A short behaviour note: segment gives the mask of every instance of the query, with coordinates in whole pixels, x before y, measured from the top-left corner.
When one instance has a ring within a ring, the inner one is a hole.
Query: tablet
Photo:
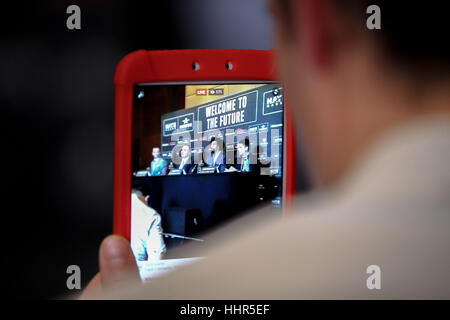
[[[209,243],[202,235],[262,205],[272,206],[274,213],[282,215],[295,191],[295,154],[293,129],[288,116],[284,88],[274,77],[273,51],[237,50],[209,50],[145,51],[141,50],[126,56],[118,65],[115,76],[114,227],[114,232],[129,239],[143,280],[147,281],[204,257],[183,254],[182,245],[206,247]],[[178,255],[169,255],[176,247]]]

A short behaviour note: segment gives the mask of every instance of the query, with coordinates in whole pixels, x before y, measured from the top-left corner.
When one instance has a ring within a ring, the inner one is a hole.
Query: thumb
[[[111,235],[105,238],[101,244],[99,252],[99,262],[101,282],[103,290],[107,290],[125,283],[134,282],[141,282],[137,265],[129,243],[125,238],[117,235]]]

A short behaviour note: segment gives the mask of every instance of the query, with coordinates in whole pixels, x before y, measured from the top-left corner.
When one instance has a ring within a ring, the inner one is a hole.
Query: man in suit
[[[180,174],[187,175],[193,174],[196,172],[197,166],[197,165],[192,163],[191,150],[189,145],[186,144],[181,147],[180,153],[181,161],[178,167],[178,170],[180,170]]]
[[[251,153],[250,148],[250,142],[248,138],[244,138],[237,143],[236,148],[236,153],[234,163],[228,167],[230,168],[225,169],[226,172],[232,172],[253,173],[260,173],[260,169],[258,164],[257,155]]]
[[[141,261],[155,261],[161,259],[161,257],[166,251],[166,247],[162,235],[161,216],[152,208],[149,205],[150,191],[144,186],[140,185],[133,188],[131,198],[131,247],[136,260]]]
[[[293,120],[300,131],[300,143],[315,189],[311,194],[300,196],[284,219],[275,218],[271,209],[255,212],[210,235],[216,241],[212,249],[201,254],[208,258],[146,285],[132,285],[109,294],[111,298],[171,299],[450,299],[450,283],[447,278],[450,267],[450,54],[448,44],[442,38],[442,30],[448,30],[447,13],[444,2],[416,2],[349,0],[271,0],[271,6],[276,22],[275,38],[278,46],[278,66],[289,98]],[[100,249],[100,281],[94,279],[92,285],[118,283],[114,280],[126,270],[136,276],[136,268],[125,239],[113,235],[105,240]],[[121,264],[116,267],[107,257],[111,251],[122,257]]]
[[[209,155],[206,159],[206,163],[208,167],[213,168],[214,168],[214,172],[219,173],[220,173],[224,172],[226,168],[225,161],[225,155],[223,151],[223,141],[218,138],[214,137],[210,139],[209,150]]]

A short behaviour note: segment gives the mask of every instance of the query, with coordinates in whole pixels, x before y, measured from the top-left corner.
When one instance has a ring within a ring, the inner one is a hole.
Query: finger
[[[101,279],[100,273],[97,273],[91,280],[83,291],[83,292],[79,297],[78,299],[83,300],[96,299],[100,298],[103,292],[102,290]]]
[[[113,286],[118,286],[125,283],[139,281],[140,279],[137,265],[129,243],[125,238],[115,235],[111,235],[104,239],[100,247],[99,256],[99,262],[101,278],[103,289],[107,289]]]

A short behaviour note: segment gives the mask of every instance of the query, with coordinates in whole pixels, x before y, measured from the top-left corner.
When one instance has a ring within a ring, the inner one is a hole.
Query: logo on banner
[[[271,96],[273,97],[268,97],[266,101],[266,108],[272,108],[278,106],[282,104],[282,96]]]
[[[168,131],[173,131],[177,129],[177,124],[175,120],[174,122],[166,123],[165,125],[165,129],[166,133]]]
[[[188,130],[192,129],[193,124],[191,120],[187,117],[185,117],[182,121],[181,119],[180,129],[184,130]]]
[[[283,100],[283,95],[280,89],[273,89],[275,90],[268,91],[263,94],[263,99],[264,103],[263,108],[263,115],[267,115],[275,113],[282,112]]]
[[[193,131],[194,113],[190,113],[182,114],[177,116],[166,119],[163,119],[164,136],[171,136],[176,131],[186,132]]]

